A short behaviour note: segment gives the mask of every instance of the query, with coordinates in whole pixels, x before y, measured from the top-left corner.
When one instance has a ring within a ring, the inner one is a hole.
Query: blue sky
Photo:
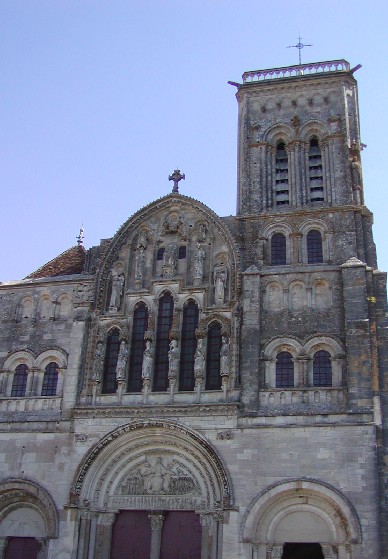
[[[206,0],[1,0],[0,5],[0,164],[2,232],[0,239],[0,280],[20,279],[77,242],[76,237],[83,222],[87,248],[112,235],[134,211],[171,191],[168,175],[178,166],[187,175],[180,192],[201,200],[220,215],[235,214],[237,109],[235,90],[226,81],[240,81],[243,71],[296,64],[298,60],[297,50],[285,48],[297,42],[298,34],[314,47],[303,49],[302,62],[346,58],[352,66],[364,65],[355,75],[359,84],[362,141],[368,146],[362,153],[366,204],[375,213],[375,233],[380,269],[388,270],[388,249],[386,241],[387,197],[385,130],[387,125],[388,57],[386,22],[388,15],[387,1],[336,0],[317,1]]]

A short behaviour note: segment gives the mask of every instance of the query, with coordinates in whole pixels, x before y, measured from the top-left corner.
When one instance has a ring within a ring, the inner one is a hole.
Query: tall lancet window
[[[130,355],[129,370],[129,375],[127,387],[128,392],[140,392],[142,388],[142,370],[143,356],[145,348],[145,342],[144,335],[147,329],[148,323],[148,311],[147,306],[143,303],[139,303],[134,310],[133,319],[133,324]]]
[[[289,205],[289,191],[288,168],[288,155],[285,148],[285,144],[283,141],[279,141],[276,148],[275,161],[275,202],[277,206],[284,205]]]
[[[310,141],[309,150],[309,172],[310,194],[310,200],[313,202],[324,201],[323,175],[322,166],[322,161],[321,152],[317,138],[313,137]]]
[[[221,324],[217,322],[212,322],[208,328],[207,346],[206,367],[206,390],[216,390],[221,388],[222,384],[222,380],[220,374],[220,354],[222,342],[221,329]]]
[[[27,382],[29,370],[27,364],[21,364],[16,367],[14,375],[13,380],[11,391],[11,397],[25,397],[26,393]]]
[[[115,393],[116,389],[116,371],[117,361],[119,352],[120,342],[119,331],[116,327],[108,333],[106,349],[104,368],[102,388],[102,394],[108,394]]]
[[[58,371],[59,367],[57,363],[51,361],[45,368],[41,393],[42,396],[55,396],[56,394],[58,379]]]
[[[307,255],[309,264],[316,263],[323,263],[323,254],[322,237],[320,231],[316,230],[310,230],[307,235]]]
[[[157,333],[155,359],[153,391],[165,391],[168,387],[168,376],[169,362],[168,358],[169,344],[169,333],[172,326],[174,305],[173,298],[168,292],[160,298],[159,302],[157,328]]]
[[[194,376],[194,355],[196,350],[197,342],[195,332],[198,326],[199,314],[198,308],[194,301],[190,300],[184,308],[183,315],[181,342],[180,367],[179,389],[182,391],[190,391],[194,390],[195,381]]]
[[[319,386],[328,387],[332,386],[332,371],[331,356],[327,351],[321,350],[314,353],[313,366],[313,386]]]
[[[271,239],[271,265],[286,265],[286,237],[281,233],[275,233]]]

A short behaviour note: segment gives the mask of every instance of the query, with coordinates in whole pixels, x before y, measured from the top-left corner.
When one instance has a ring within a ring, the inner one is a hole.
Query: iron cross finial
[[[179,183],[182,179],[185,180],[185,173],[181,174],[179,169],[175,169],[171,176],[170,174],[169,176],[169,180],[173,180],[174,182],[172,193],[179,193]]]
[[[79,236],[76,237],[78,246],[82,246],[83,245],[84,233],[84,231],[83,224],[80,229]]]
[[[304,44],[300,41],[302,41],[302,39],[299,33],[298,41],[299,42],[295,45],[288,46],[287,48],[297,48],[299,51],[299,65],[301,65],[301,50],[305,47],[309,47],[314,45],[310,44]]]

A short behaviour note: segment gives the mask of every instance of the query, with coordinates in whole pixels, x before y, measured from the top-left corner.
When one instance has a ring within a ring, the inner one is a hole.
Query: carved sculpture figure
[[[144,246],[140,246],[136,252],[135,267],[135,280],[141,281],[142,280],[144,276],[145,260],[145,251],[143,247]]]
[[[171,474],[170,470],[163,463],[161,457],[158,457],[154,466],[151,466],[151,464],[147,467],[142,468],[141,473],[143,475],[145,482],[145,489],[147,493],[154,494],[166,493],[168,491]]]
[[[178,373],[179,357],[179,350],[177,340],[173,339],[170,343],[169,351],[168,356],[169,362],[169,366],[168,375],[169,379],[174,379],[176,378]]]
[[[224,302],[225,292],[227,277],[227,267],[222,264],[214,266],[214,275],[215,297],[215,303],[218,305],[222,305]]]
[[[112,288],[109,309],[112,310],[116,310],[120,307],[121,297],[123,292],[123,288],[125,277],[123,273],[118,274],[115,270],[112,273]]]
[[[198,242],[196,246],[196,248],[194,260],[194,278],[198,278],[201,279],[203,278],[203,262],[205,258],[205,252],[202,247],[200,243]]]
[[[228,376],[229,374],[229,344],[228,340],[226,336],[222,336],[222,343],[220,351],[220,375],[223,376]]]
[[[116,379],[119,380],[124,380],[125,378],[125,372],[128,355],[128,351],[127,346],[125,340],[121,340],[120,347],[117,361],[116,370]]]
[[[197,237],[198,242],[205,242],[206,236],[206,226],[203,224],[199,224],[198,228],[198,232]]]
[[[194,358],[194,375],[196,379],[201,379],[204,377],[205,361],[203,342],[203,338],[199,338],[197,344],[197,346]]]
[[[146,347],[144,351],[143,357],[142,370],[142,379],[145,380],[150,380],[152,375],[153,358],[152,351],[152,345],[150,340],[146,340]]]
[[[104,360],[104,350],[103,343],[102,341],[98,341],[96,347],[94,355],[94,363],[92,376],[92,380],[95,382],[100,382],[103,368]]]
[[[177,243],[170,243],[167,247],[163,256],[163,277],[168,278],[174,277],[177,264]]]
[[[145,231],[141,231],[137,240],[136,248],[137,246],[138,250],[141,246],[144,249],[148,248],[147,247],[147,237]]]

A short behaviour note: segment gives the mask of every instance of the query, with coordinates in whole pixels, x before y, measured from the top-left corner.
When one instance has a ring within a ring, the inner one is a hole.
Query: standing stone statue
[[[202,281],[203,275],[203,268],[204,270],[203,262],[205,258],[205,252],[202,247],[200,243],[197,243],[196,248],[194,259],[194,278],[201,279]]]
[[[143,247],[144,246],[140,246],[136,252],[135,267],[135,280],[139,281],[143,281],[142,280],[144,276],[145,260],[145,251]]]
[[[116,380],[124,380],[125,378],[126,362],[127,364],[128,352],[127,345],[125,341],[126,340],[122,340],[120,346],[117,362],[116,369]]]
[[[100,382],[102,374],[104,362],[104,346],[102,341],[98,341],[96,347],[94,355],[93,371],[92,376],[92,380],[95,382]]]
[[[123,292],[123,288],[125,277],[123,273],[118,274],[115,270],[112,273],[112,288],[109,309],[112,310],[116,310],[120,307],[121,297]]]
[[[172,380],[176,379],[178,374],[179,356],[179,350],[177,340],[171,340],[168,355],[169,363],[168,378]]]
[[[227,267],[222,264],[214,266],[214,277],[215,297],[215,301],[216,305],[223,305],[224,303],[225,292],[227,277]]]
[[[152,349],[152,345],[150,340],[146,340],[146,347],[144,351],[143,357],[142,370],[142,379],[145,380],[150,380],[152,375],[153,360]]]
[[[222,336],[222,343],[220,351],[220,374],[222,377],[229,376],[229,345],[228,340],[226,336]]]
[[[197,346],[194,358],[194,375],[197,380],[200,381],[204,378],[205,362],[204,350],[203,343],[203,338],[198,338]]]
[[[167,247],[163,256],[163,278],[170,278],[174,277],[176,269],[177,263],[177,243],[170,243]]]

